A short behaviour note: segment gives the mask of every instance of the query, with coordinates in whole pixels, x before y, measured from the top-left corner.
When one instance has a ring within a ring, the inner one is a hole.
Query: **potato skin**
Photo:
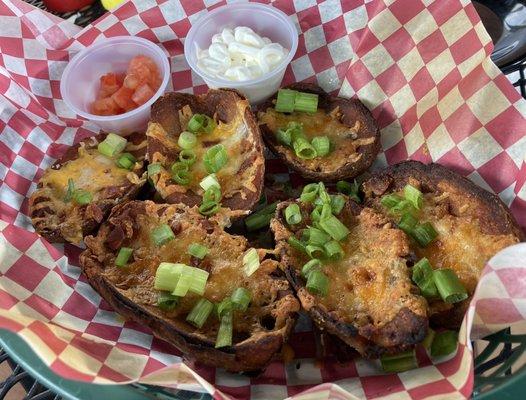
[[[358,99],[348,99],[332,96],[316,85],[307,83],[296,83],[286,87],[288,89],[317,94],[319,98],[318,108],[328,113],[338,107],[342,115],[342,122],[351,127],[359,120],[362,126],[358,133],[358,139],[374,138],[373,143],[358,147],[357,152],[361,156],[355,163],[342,159],[341,166],[334,171],[329,173],[305,168],[297,157],[292,156],[279,145],[274,134],[265,123],[259,126],[264,140],[269,149],[289,167],[302,175],[305,179],[329,182],[353,178],[359,175],[368,169],[374,161],[381,148],[380,143],[380,132],[376,122],[369,110]],[[260,112],[264,112],[269,108],[274,108],[273,101],[277,98],[277,94],[257,108]]]
[[[228,122],[236,117],[236,102],[249,102],[242,94],[232,89],[211,89],[205,94],[196,96],[189,94],[172,92],[166,94],[160,98],[152,105],[152,109],[150,122],[159,124],[173,141],[177,141],[178,136],[184,129],[179,119],[178,112],[186,106],[190,107],[193,113],[202,113],[210,116],[215,115],[220,121]],[[255,169],[249,178],[249,185],[257,189],[253,192],[246,187],[235,193],[223,193],[222,206],[234,210],[248,211],[256,204],[261,195],[264,177],[264,164],[263,145],[260,132],[255,117],[248,106],[245,110],[243,118],[248,127],[248,135],[246,139],[250,147],[244,151],[247,155],[237,175],[231,179],[238,179],[243,171],[255,165]],[[183,203],[190,206],[198,205],[202,200],[201,196],[190,190],[183,191],[177,190],[171,191],[170,187],[181,186],[172,181],[164,183],[155,181],[156,190],[168,190],[172,192],[163,199],[169,204]],[[155,152],[165,156],[170,163],[176,161],[176,155],[167,144],[165,138],[148,135],[148,159],[153,161]]]
[[[404,161],[374,173],[363,183],[362,188],[365,195],[365,203],[381,212],[386,212],[378,203],[382,195],[402,190],[407,183],[419,184],[423,193],[443,192],[447,191],[451,200],[446,215],[457,215],[462,207],[467,205],[467,215],[478,221],[481,232],[488,235],[508,235],[512,241],[525,241],[525,236],[509,210],[499,197],[485,190],[451,170],[439,164],[434,163],[426,164],[416,161]],[[434,309],[430,316],[430,321],[433,326],[443,327],[451,329],[458,329],[471,300],[471,296],[465,300],[452,306],[445,307],[443,302],[431,302]]]
[[[99,200],[78,208],[79,213],[70,215],[56,215],[56,210],[47,206],[40,208],[40,204],[50,200],[43,187],[42,180],[38,183],[37,188],[29,198],[29,214],[36,231],[50,242],[55,243],[71,242],[64,230],[72,218],[79,218],[75,222],[79,225],[82,237],[93,232],[107,216],[113,206],[130,200],[136,197],[144,183],[146,179],[139,179],[137,183],[131,183],[124,185],[107,187]],[[104,140],[107,134],[103,133],[96,136],[87,138],[68,149],[45,173],[52,173],[61,169],[67,162],[79,158],[78,150],[81,145],[85,145],[87,149],[96,148],[98,144]],[[144,159],[145,147],[140,145],[146,140],[143,133],[134,133],[128,137],[128,141],[136,145],[137,150],[129,151],[139,160]],[[144,170],[142,164],[133,171],[140,177]]]
[[[124,240],[135,240],[134,231],[140,229],[138,215],[177,215],[184,214],[184,218],[190,219],[210,235],[227,235],[217,223],[198,214],[195,207],[191,209],[181,204],[174,205],[158,204],[148,201],[133,201],[114,208],[108,219],[101,227],[97,235],[86,237],[87,249],[80,255],[80,264],[89,282],[102,297],[120,314],[147,326],[152,330],[153,334],[177,347],[187,359],[202,363],[207,366],[220,367],[232,372],[261,371],[276,356],[293,328],[299,305],[297,300],[290,289],[280,290],[275,301],[268,306],[273,310],[273,315],[278,315],[275,329],[259,330],[253,335],[230,346],[219,349],[215,349],[215,341],[204,335],[194,328],[189,328],[186,322],[178,317],[172,319],[157,308],[134,301],[133,294],[120,283],[112,281],[112,273],[107,270]],[[286,278],[272,275],[270,281],[278,287],[288,286]],[[131,270],[128,275],[131,281],[138,278],[143,282],[146,278],[142,275],[134,275]]]
[[[286,243],[286,239],[291,235],[283,215],[285,208],[293,202],[287,201],[278,204],[275,216],[270,225],[275,237],[279,256],[284,267],[287,278],[295,290],[303,306],[319,328],[333,335],[337,336],[340,340],[356,350],[365,358],[377,358],[385,354],[394,354],[405,350],[424,339],[427,333],[428,321],[425,311],[425,300],[413,294],[411,284],[406,293],[398,293],[400,297],[411,299],[388,320],[384,320],[382,326],[376,326],[372,324],[359,326],[337,317],[334,312],[330,312],[324,305],[317,302],[315,297],[309,294],[305,287],[306,281],[294,265],[298,265],[295,254]],[[346,205],[342,214],[346,212],[353,216],[358,216],[364,208],[347,198]],[[405,240],[393,246],[400,246],[400,256],[404,257],[406,245]],[[297,229],[302,229],[304,225],[309,227],[310,221],[304,220]]]

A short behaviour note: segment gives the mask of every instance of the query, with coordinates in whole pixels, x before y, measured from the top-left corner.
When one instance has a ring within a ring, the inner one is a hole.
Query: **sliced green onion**
[[[407,184],[404,188],[404,195],[405,199],[411,202],[413,206],[417,209],[421,209],[423,205],[423,196],[422,192],[415,187],[409,184]]]
[[[194,114],[190,120],[189,120],[187,129],[193,133],[200,133],[202,132],[207,133],[211,133],[215,128],[217,124],[214,120],[206,115],[202,114]]]
[[[390,210],[391,209],[398,205],[401,202],[405,200],[400,196],[396,194],[387,194],[382,197],[380,201],[383,206]]]
[[[172,295],[180,297],[185,297],[188,292],[190,288],[192,282],[193,276],[192,272],[191,267],[185,265],[180,276],[175,288],[172,292]]]
[[[184,149],[182,150],[181,150],[179,154],[179,158],[180,162],[189,166],[189,167],[195,163],[197,157],[194,151],[192,150]]]
[[[227,312],[231,312],[233,309],[234,305],[231,299],[227,297],[217,304],[217,315],[219,318]]]
[[[187,131],[183,131],[179,136],[178,141],[178,145],[183,149],[188,150],[194,148],[197,143],[197,139],[196,135],[192,133]]]
[[[435,240],[438,234],[430,222],[426,222],[415,226],[412,232],[412,236],[418,243],[421,247],[425,247]]]
[[[69,178],[68,181],[67,189],[66,193],[64,197],[64,201],[67,202],[71,201],[72,198],[75,190],[75,186],[74,181],[72,178]]]
[[[307,140],[307,139],[303,132],[303,125],[300,123],[294,121],[287,123],[287,129],[291,134],[291,140],[293,144],[297,139],[301,138]]]
[[[135,164],[137,160],[131,153],[123,153],[119,158],[116,163],[120,168],[131,170]]]
[[[286,146],[291,146],[292,142],[292,135],[290,130],[286,129],[279,128],[276,133],[276,138],[278,142],[279,143]]]
[[[204,202],[199,206],[198,210],[202,215],[209,216],[216,214],[219,210],[221,205],[217,202],[211,201],[206,201],[208,202]]]
[[[133,252],[132,248],[125,247],[121,247],[119,251],[115,261],[115,265],[119,267],[125,267]]]
[[[323,258],[326,256],[324,247],[315,245],[308,244],[305,248],[308,255],[312,258]]]
[[[247,231],[251,232],[268,226],[274,215],[269,213],[270,214],[264,214],[254,213],[245,219],[245,224]]]
[[[328,234],[321,230],[314,227],[310,227],[302,232],[302,240],[309,244],[313,245],[322,246],[332,238]]]
[[[207,247],[198,243],[193,243],[188,246],[188,253],[191,255],[200,259],[202,259],[208,254],[209,250]]]
[[[331,198],[327,191],[323,182],[319,182],[318,184],[319,188],[318,195],[320,204],[331,204]]]
[[[287,224],[291,225],[295,225],[301,222],[302,221],[302,217],[301,212],[299,207],[297,203],[292,203],[287,206],[284,213]]]
[[[298,251],[305,253],[307,252],[306,248],[304,243],[303,243],[294,236],[290,236],[287,241],[289,245]]]
[[[320,221],[321,215],[322,206],[316,206],[311,213],[310,217],[314,224],[315,224]]]
[[[430,356],[435,357],[446,356],[456,351],[458,340],[458,332],[449,330],[447,331],[439,332],[435,334],[431,347]]]
[[[180,185],[186,186],[189,184],[191,179],[189,171],[185,170],[178,170],[178,171],[172,174],[172,177],[175,182]]]
[[[189,267],[191,270],[191,276],[190,285],[188,290],[199,295],[203,295],[205,291],[207,281],[209,276],[208,272],[204,270],[199,268]]]
[[[329,281],[326,275],[321,271],[316,269],[309,273],[307,280],[306,287],[309,292],[313,294],[322,296],[326,296],[328,291]]]
[[[343,209],[345,205],[345,199],[343,196],[339,195],[330,195],[331,201],[331,209],[333,214],[338,215],[340,214]]]
[[[422,258],[413,266],[412,271],[412,280],[417,284],[420,289],[423,296],[427,298],[433,298],[438,296],[438,292],[436,286],[434,282],[433,274],[433,269],[427,258]]]
[[[166,224],[162,224],[155,228],[151,233],[151,238],[154,243],[156,246],[160,246],[174,239],[176,237],[170,227]]]
[[[85,190],[81,189],[76,189],[73,194],[73,198],[76,203],[80,205],[84,205],[88,204],[92,201],[93,197],[93,195],[89,192]]]
[[[321,268],[321,261],[318,259],[312,259],[303,265],[301,273],[304,278],[307,279],[311,272],[320,268]]]
[[[349,231],[347,227],[334,216],[324,219],[320,219],[319,224],[322,229],[327,233],[335,240],[340,241],[346,238],[349,233]]]
[[[397,215],[407,213],[415,214],[416,210],[413,205],[409,200],[403,200],[389,210],[392,213]]]
[[[203,158],[204,165],[208,173],[216,173],[227,164],[228,158],[225,146],[222,144],[216,144],[207,150]]]
[[[164,291],[159,293],[158,299],[157,301],[157,305],[161,310],[166,311],[170,311],[174,309],[178,304],[180,298],[171,294],[172,293],[164,292]]]
[[[393,355],[385,355],[380,358],[381,364],[384,371],[390,373],[394,373],[403,372],[412,369],[417,368],[418,366],[414,349],[401,353]]]
[[[201,188],[205,191],[211,187],[215,187],[219,188],[221,187],[217,179],[216,175],[212,173],[213,174],[208,175],[204,178],[203,178],[199,184]]]
[[[259,268],[260,264],[259,255],[256,249],[255,248],[251,248],[244,254],[243,258],[243,262],[245,274],[248,276],[250,276]]]
[[[185,264],[175,263],[161,262],[158,267],[155,276],[154,289],[168,291],[172,292],[175,288],[184,268],[186,267]]]
[[[242,287],[237,287],[234,291],[231,296],[231,300],[235,308],[239,310],[244,311],[247,309],[249,304],[251,300],[251,292],[246,289]]]
[[[148,165],[147,170],[148,177],[150,178],[155,175],[160,173],[161,171],[161,164],[159,163],[153,163]]]
[[[214,203],[218,203],[221,201],[222,195],[220,188],[216,186],[212,186],[207,189],[203,195],[203,203],[214,202]]]
[[[305,139],[300,137],[296,139],[293,143],[293,148],[295,152],[296,156],[297,156],[302,159],[312,159],[316,157],[317,156],[315,148]]]
[[[208,300],[202,297],[198,302],[193,308],[188,315],[186,320],[191,323],[196,327],[201,328],[204,324],[208,318],[214,307],[213,303]]]
[[[226,312],[221,318],[221,320],[216,340],[215,348],[219,348],[232,345],[233,327],[233,319],[232,312]]]
[[[326,136],[320,136],[318,137],[314,137],[311,141],[311,143],[315,150],[318,157],[323,157],[329,154],[330,150],[330,142],[328,137]]]
[[[428,351],[430,351],[431,346],[434,339],[435,335],[436,334],[434,330],[430,328],[428,328],[428,331],[426,336],[422,342],[421,343],[424,348]]]
[[[331,217],[332,215],[332,209],[330,204],[326,203],[321,206],[320,220],[323,220]]]
[[[300,199],[301,202],[312,203],[316,198],[318,194],[319,189],[319,185],[316,183],[310,183],[312,184],[307,184],[303,189],[301,194]]]
[[[464,300],[469,296],[465,288],[462,284],[453,270],[449,269],[439,269],[434,271],[433,275],[433,279],[436,286],[440,295],[444,302],[452,304]]]
[[[127,140],[120,136],[110,132],[102,142],[98,144],[98,152],[108,157],[112,157],[118,154],[123,151],[127,144]]]
[[[344,253],[343,249],[337,241],[333,240],[328,242],[324,245],[324,247],[325,253],[328,258],[332,260],[338,260],[342,258],[343,258]]]
[[[361,199],[359,195],[359,184],[355,179],[352,184],[348,182],[344,181],[338,181],[336,184],[336,188],[339,192],[344,194],[348,196],[353,200],[358,203],[361,203]]]
[[[294,107],[294,111],[297,111],[310,113],[314,113],[317,111],[318,101],[318,96],[317,94],[301,92],[297,92],[295,99]]]
[[[398,222],[398,227],[407,234],[411,235],[414,228],[417,224],[418,222],[417,218],[412,215],[411,213],[407,212],[402,215],[402,216],[399,223]]]
[[[282,112],[293,113],[295,106],[295,102],[296,96],[298,92],[293,90],[287,89],[279,89],[277,95],[275,107],[275,111]]]

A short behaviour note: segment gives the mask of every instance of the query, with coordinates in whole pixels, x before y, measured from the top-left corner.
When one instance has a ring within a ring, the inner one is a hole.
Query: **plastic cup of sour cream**
[[[274,7],[256,3],[235,3],[216,8],[193,23],[185,39],[184,48],[185,57],[192,70],[201,77],[210,88],[235,88],[245,95],[252,104],[260,103],[275,93],[279,88],[287,67],[296,53],[298,42],[298,33],[295,25],[287,15]],[[278,65],[266,73],[257,78],[243,81],[235,81],[210,75],[198,67],[198,52],[209,48],[212,42],[212,37],[226,28],[233,28],[245,26],[250,28],[261,37],[268,37],[271,41],[281,44],[288,52]]]

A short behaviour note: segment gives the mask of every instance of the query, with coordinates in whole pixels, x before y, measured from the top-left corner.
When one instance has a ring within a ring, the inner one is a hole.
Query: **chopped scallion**
[[[227,164],[228,158],[225,146],[222,144],[216,144],[207,150],[203,158],[204,165],[208,173],[216,173]]]
[[[222,194],[220,188],[216,186],[212,186],[207,189],[203,195],[203,203],[213,202],[219,204],[220,200],[221,202]]]
[[[289,245],[298,251],[305,253],[307,252],[306,248],[304,243],[303,243],[294,236],[290,236],[287,241]]]
[[[396,194],[387,194],[382,197],[380,201],[383,206],[390,210],[391,209],[398,205],[398,204],[404,200],[402,197]]]
[[[211,201],[206,201],[208,202],[204,202],[199,206],[198,210],[202,215],[209,216],[216,214],[219,210],[221,205],[217,202]]]
[[[178,304],[180,298],[171,294],[172,293],[164,292],[164,291],[159,293],[158,299],[157,301],[157,305],[161,310],[166,311],[170,311],[174,309]]]
[[[159,174],[161,170],[161,164],[159,163],[153,163],[148,165],[147,170],[148,177],[150,178],[155,175]]]
[[[120,136],[110,132],[102,142],[98,144],[98,151],[102,154],[108,157],[113,157],[123,151],[127,144],[127,140]]]
[[[388,355],[382,356],[380,360],[382,367],[385,372],[391,373],[395,373],[402,372],[413,369],[418,367],[418,366],[414,349],[401,353],[393,355]]]
[[[222,317],[221,315],[221,320],[216,340],[215,348],[219,348],[232,345],[233,327],[233,317],[232,312],[226,312]]]
[[[330,241],[326,243],[325,242],[324,248],[326,256],[327,257],[331,260],[338,260],[342,258],[344,254],[344,252],[341,246],[337,241],[333,240]]]
[[[216,305],[217,309],[217,315],[219,318],[227,312],[231,312],[233,309],[234,305],[230,297],[226,297],[228,298],[225,298],[220,302]]]
[[[329,218],[324,219],[320,219],[319,224],[322,229],[327,233],[335,240],[340,241],[346,238],[349,233],[349,229],[341,222],[334,216],[330,216]]]
[[[76,203],[80,205],[84,205],[88,204],[92,201],[93,197],[91,193],[86,190],[82,189],[76,189],[73,195],[73,199]]]
[[[305,263],[302,268],[301,275],[306,279],[307,279],[311,272],[320,268],[321,268],[321,263],[319,259],[312,259]]]
[[[221,187],[217,179],[216,175],[212,173],[203,178],[199,184],[201,188],[205,191],[211,187],[215,187],[219,188]]]
[[[296,96],[298,92],[293,90],[287,89],[279,89],[276,100],[275,110],[279,112],[283,112],[292,113],[295,107],[295,102]]]
[[[427,258],[422,258],[413,266],[412,271],[412,279],[417,285],[420,289],[423,296],[427,298],[433,298],[438,296],[438,292],[436,286],[434,282],[433,273],[433,269]]]
[[[311,142],[311,143],[315,150],[318,157],[323,157],[329,154],[330,152],[330,142],[328,137],[326,136],[317,136],[319,137],[314,137]]]
[[[156,246],[160,246],[174,239],[176,237],[170,227],[166,224],[162,224],[155,228],[151,233],[151,238],[154,243]]]
[[[305,248],[308,255],[312,258],[324,258],[326,255],[324,247],[315,245],[307,244]]]
[[[188,293],[193,277],[192,271],[189,266],[185,266],[182,271],[175,288],[172,293],[172,295],[180,297],[184,297]]]
[[[185,264],[175,263],[161,262],[158,267],[155,275],[154,288],[160,290],[168,291],[172,292],[175,288],[183,270],[185,268]]]
[[[243,258],[243,262],[245,274],[248,276],[250,276],[259,268],[260,264],[259,255],[256,249],[255,248],[251,248],[244,254]]]
[[[295,152],[296,156],[302,159],[314,159],[317,155],[315,148],[305,139],[300,137],[295,140],[292,145]]]
[[[119,158],[116,163],[120,168],[131,170],[135,164],[137,160],[136,159],[131,153],[123,153]]]
[[[202,297],[193,308],[187,316],[186,320],[191,323],[198,328],[202,327],[208,318],[214,307],[213,303],[208,300]]]
[[[120,247],[119,251],[115,260],[115,265],[119,267],[125,267],[133,252],[133,248],[124,247]]]
[[[208,254],[209,250],[207,247],[198,243],[193,243],[188,246],[188,253],[191,255],[200,259],[202,259]]]
[[[424,222],[426,223],[419,224],[414,227],[412,232],[412,236],[418,243],[422,247],[426,247],[437,238],[438,234],[430,222]]]
[[[302,240],[309,244],[313,245],[322,246],[332,238],[328,234],[321,230],[314,227],[310,227],[302,232]]]
[[[207,281],[209,276],[209,272],[199,268],[189,267],[187,268],[191,268],[191,276],[190,285],[188,290],[199,295],[203,295],[205,291]]]
[[[417,225],[418,221],[411,213],[407,212],[402,215],[402,216],[398,224],[398,227],[407,234],[411,235],[414,228]]]
[[[301,212],[299,207],[297,203],[292,203],[287,206],[284,213],[286,221],[289,225],[295,225],[301,222],[302,221],[302,217]]]
[[[214,120],[206,115],[202,114],[194,114],[189,121],[187,128],[190,132],[199,134],[200,133],[211,133],[215,128],[217,124]]]
[[[183,131],[179,136],[178,141],[178,145],[183,149],[188,150],[194,148],[197,143],[197,138],[195,134],[187,131]]]
[[[464,300],[468,297],[468,293],[453,270],[449,269],[439,269],[434,271],[433,276],[434,282],[443,301],[450,304],[459,302]]]
[[[195,163],[197,157],[194,151],[188,149],[184,149],[180,151],[179,156],[179,160],[180,162],[185,164],[189,167]]]
[[[71,201],[72,198],[75,190],[75,187],[74,180],[71,178],[68,179],[67,189],[66,193],[64,197],[64,201],[67,202]]]
[[[295,97],[294,110],[295,111],[305,112],[310,113],[314,113],[317,111],[318,103],[318,95],[313,93],[297,92]]]
[[[307,280],[306,287],[309,292],[313,294],[322,296],[326,296],[328,291],[329,281],[327,277],[324,273],[317,269],[316,269],[309,273]]]
[[[339,195],[330,195],[331,199],[331,209],[333,214],[338,215],[340,214],[343,209],[345,205],[345,199],[343,196]]]
[[[448,330],[449,331],[437,332],[434,337],[431,345],[430,356],[435,357],[446,356],[456,351],[458,340],[458,332],[454,331]]]
[[[404,188],[404,195],[405,199],[411,202],[413,206],[417,209],[421,209],[423,205],[423,196],[422,192],[415,187],[409,184],[407,184]]]
[[[287,129],[285,129],[279,128],[276,133],[276,138],[279,144],[281,144],[285,146],[291,146],[292,142],[292,138],[291,131]]]
[[[303,189],[301,194],[300,199],[301,202],[312,203],[316,198],[318,194],[319,189],[319,185],[316,183],[310,183],[312,184],[307,184]]]
[[[251,292],[246,289],[242,287],[237,287],[234,291],[231,296],[232,303],[233,303],[235,308],[239,310],[244,311],[247,309],[249,304],[251,300]]]

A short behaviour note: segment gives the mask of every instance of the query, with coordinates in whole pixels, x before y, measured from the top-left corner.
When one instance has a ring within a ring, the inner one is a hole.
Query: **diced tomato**
[[[137,107],[137,104],[131,98],[134,92],[133,90],[125,87],[121,87],[118,91],[114,93],[111,97],[115,102],[120,107],[126,111],[129,111]]]
[[[151,71],[157,71],[157,66],[153,60],[152,60],[148,57],[143,55],[139,55],[139,56],[134,57],[130,62],[127,73],[132,73],[135,69],[141,66],[145,66],[146,67]]]
[[[141,105],[147,102],[155,93],[150,87],[148,84],[143,84],[136,89],[135,92],[132,97],[132,100],[139,105]]]
[[[96,115],[104,116],[121,114],[124,110],[118,106],[118,105],[111,97],[107,97],[109,98],[98,99],[93,102],[91,112]]]
[[[115,73],[108,73],[100,77],[100,87],[98,95],[98,98],[105,98],[110,96],[114,93],[121,87],[122,83],[119,78]]]
[[[125,78],[123,84],[126,88],[134,90],[135,89],[141,84],[141,80],[140,79],[137,75],[133,74],[127,74]]]

